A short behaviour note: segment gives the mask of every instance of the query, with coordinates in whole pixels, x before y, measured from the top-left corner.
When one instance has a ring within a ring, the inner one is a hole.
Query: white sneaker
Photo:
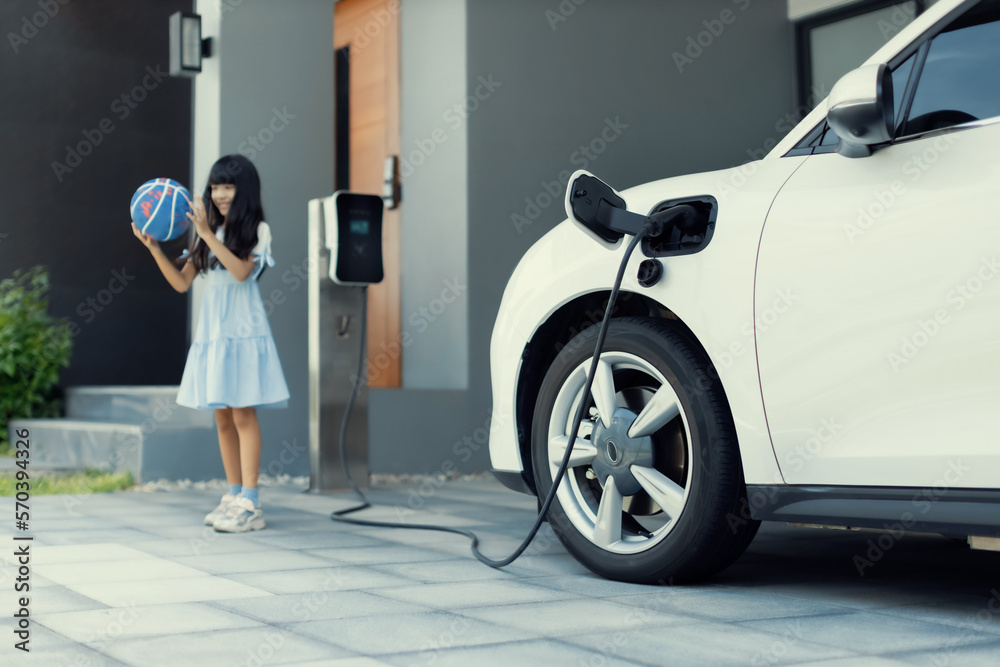
[[[216,520],[213,526],[216,531],[234,533],[263,529],[265,525],[261,508],[255,508],[253,502],[246,497],[240,496],[231,505],[226,515]]]
[[[214,525],[214,522],[226,515],[229,508],[236,499],[236,496],[230,493],[226,493],[222,498],[220,503],[216,508],[206,515],[204,521],[205,525]]]

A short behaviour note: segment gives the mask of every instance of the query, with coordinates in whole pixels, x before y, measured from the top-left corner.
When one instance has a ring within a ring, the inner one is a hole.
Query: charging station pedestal
[[[331,278],[331,262],[337,262],[336,243],[328,232],[329,217],[336,211],[334,196],[311,200],[308,205],[309,215],[308,244],[311,268],[308,273],[308,355],[309,361],[310,479],[309,492],[318,493],[347,490],[348,486],[339,460],[338,441],[342,418],[355,383],[360,381],[360,388],[351,411],[346,438],[346,459],[353,479],[362,487],[366,487],[369,472],[368,457],[368,387],[364,379],[355,377],[358,367],[360,348],[362,300],[366,295],[362,287],[335,283]],[[379,265],[381,271],[381,215],[379,215]]]

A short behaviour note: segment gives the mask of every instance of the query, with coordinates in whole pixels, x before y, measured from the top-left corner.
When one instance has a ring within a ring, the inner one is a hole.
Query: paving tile
[[[75,644],[61,644],[54,646],[46,646],[33,640],[29,643],[30,653],[25,653],[7,646],[3,646],[3,658],[6,664],[18,667],[44,667],[85,665],[89,667],[120,667],[126,663],[120,661],[87,647]]]
[[[386,542],[370,537],[337,531],[321,530],[305,530],[288,535],[279,535],[269,534],[267,530],[261,531],[252,535],[250,539],[273,548],[292,549],[345,548],[365,547],[382,548],[386,546]]]
[[[42,539],[50,532],[94,530],[99,531],[117,527],[114,523],[109,523],[106,519],[83,516],[72,517],[68,516],[60,518],[49,518],[33,513],[30,525],[32,534],[38,539]]]
[[[176,578],[171,579],[92,584],[73,584],[67,587],[76,592],[113,607],[200,601],[246,597],[265,596],[271,594],[263,590],[224,578],[207,575]]]
[[[537,638],[537,634],[493,625],[473,619],[444,612],[431,612],[416,614],[386,615],[292,624],[288,627],[300,633],[329,641],[359,654],[375,656],[391,653],[419,651],[431,651],[455,647],[506,642]]]
[[[752,585],[736,589],[755,594],[769,593],[858,610],[870,610],[882,608],[905,606],[930,602],[945,602],[965,597],[962,593],[938,594],[930,596],[925,592],[914,588],[893,586],[873,581],[857,580],[826,580],[815,579],[811,580],[782,583]]]
[[[493,569],[471,558],[466,560],[452,560],[391,564],[371,566],[373,569],[424,583],[445,583],[449,582],[499,580],[516,581],[521,578],[517,575],[502,569]]]
[[[197,576],[204,573],[196,569],[164,559],[147,556],[143,558],[108,561],[93,561],[78,563],[59,563],[37,566],[37,571],[53,581],[63,585],[110,582],[147,580],[151,578],[164,579]]]
[[[538,587],[511,581],[481,581],[438,584],[379,589],[377,594],[382,596],[441,609],[457,609],[555,600],[580,597],[571,593]]]
[[[549,554],[531,555],[520,558],[507,569],[513,572],[522,572],[529,575],[570,575],[585,576],[591,573],[588,569],[567,554],[558,552]]]
[[[849,646],[854,652],[876,655],[915,650],[933,650],[962,644],[996,642],[996,634],[976,632],[928,622],[905,619],[862,611],[853,611],[832,615],[808,616],[791,619],[774,619],[741,622],[741,626],[780,634],[791,629],[799,636],[808,637],[812,642],[833,646]]]
[[[499,625],[535,631],[548,637],[559,637],[582,634],[588,632],[603,633],[617,631],[634,630],[647,626],[665,627],[699,621],[683,615],[650,611],[633,606],[620,604],[598,599],[574,599],[548,602],[515,604],[458,610],[456,613]]]
[[[901,667],[914,665],[915,663],[883,656],[857,656],[859,657],[838,658],[830,660],[813,661],[796,663],[798,667]],[[943,664],[935,667],[944,667]]]
[[[399,601],[360,591],[317,590],[309,593],[284,594],[267,597],[215,601],[210,604],[268,623],[280,624],[370,616],[382,614],[415,613],[428,611],[427,607]]]
[[[43,545],[39,548],[32,546],[31,551],[31,563],[36,566],[58,563],[78,563],[96,561],[109,561],[133,559],[149,556],[148,554],[125,545],[114,543],[96,543],[76,545]],[[13,561],[12,551],[4,550],[3,557],[9,562]]]
[[[355,657],[351,658],[330,659],[316,662],[310,662],[296,663],[296,667],[392,667],[390,664],[370,657]]]
[[[1000,634],[1000,611],[993,599],[973,596],[966,597],[935,603],[873,609],[874,613],[890,615],[906,619],[925,621],[983,632]]]
[[[274,547],[250,540],[250,535],[242,534],[216,533],[211,527],[205,526],[203,530],[198,532],[196,536],[186,539],[157,539],[133,543],[132,547],[147,554],[161,557],[194,556],[212,554],[237,553],[248,553],[272,550]]]
[[[816,614],[827,614],[845,611],[844,609],[807,600],[763,593],[752,594],[715,587],[664,587],[651,590],[647,593],[604,598],[623,604],[631,604],[647,609],[675,613],[714,621],[736,621],[769,618],[778,618]]]
[[[264,572],[228,575],[227,579],[248,584],[256,588],[278,594],[301,593],[322,590],[367,590],[390,586],[400,586],[413,583],[402,578],[362,567],[336,567],[282,572]]]
[[[205,512],[216,504],[221,491],[101,494],[82,498],[45,496],[33,507],[49,529],[32,546],[33,651],[30,664],[73,664],[82,653],[91,664],[150,664],[149,656],[166,664],[295,664],[352,667],[395,665],[518,665],[717,664],[930,665],[999,664],[1000,613],[982,622],[975,616],[990,603],[985,589],[995,580],[995,554],[973,553],[940,538],[906,537],[860,579],[850,560],[872,535],[800,530],[766,523],[745,556],[706,585],[679,588],[637,586],[598,578],[568,555],[547,524],[520,560],[499,571],[476,562],[462,536],[422,531],[366,528],[329,521],[329,511],[354,503],[347,494],[302,494],[300,488],[275,487],[264,490],[268,529],[245,535],[222,535],[199,523]],[[505,490],[490,479],[445,483],[410,520],[475,526],[487,555],[501,557],[523,538],[534,515],[534,499]],[[389,505],[370,515],[389,515],[407,507],[412,482],[379,487],[371,498]],[[112,627],[118,635],[111,658],[60,633],[97,632]],[[131,599],[143,613],[118,631],[117,619]],[[9,589],[11,566],[0,566],[0,590]],[[0,617],[0,633],[9,632]]]
[[[41,617],[32,610],[32,616],[29,622],[29,652],[35,652],[62,646],[75,646],[76,642],[64,635],[44,626],[40,621]],[[4,643],[0,645],[0,663],[9,664],[6,660],[10,655],[18,655],[24,653],[18,649],[13,649],[14,642],[20,641],[20,638],[15,638],[14,631],[19,630],[16,619],[10,614],[5,613],[3,618],[0,618],[0,633],[5,639]],[[10,643],[5,642],[7,638],[11,639]]]
[[[637,595],[654,594],[660,591],[659,587],[643,584],[638,584],[609,580],[594,574],[576,575],[555,575],[547,574],[532,579],[532,585],[545,586],[593,597],[603,597]]]
[[[742,667],[758,665],[794,664],[804,661],[857,655],[841,648],[823,646],[793,635],[778,635],[723,623],[697,623],[672,626],[666,629],[645,627],[639,629],[599,634],[595,633],[566,638],[562,641],[593,650],[595,657],[630,659],[653,665],[710,665],[714,666],[735,665]]]
[[[482,519],[473,519],[437,512],[411,509],[406,503],[391,499],[387,501],[373,501],[373,506],[357,513],[352,513],[350,517],[373,521],[399,523],[406,525],[423,524],[437,525],[448,527],[462,528],[482,524]]]
[[[277,665],[351,657],[356,655],[324,642],[282,629],[269,627],[264,629],[245,629],[185,634],[182,642],[172,636],[120,640],[104,649],[108,655],[128,664],[149,667],[185,665]]]
[[[571,666],[631,667],[639,665],[668,663],[641,663],[612,656],[596,656],[593,651],[550,640],[530,640],[514,643],[494,644],[464,648],[444,648],[414,653],[381,656],[381,661],[401,667],[425,666],[446,667],[467,667],[472,664],[478,667],[509,667],[513,665],[534,665]]]
[[[913,665],[936,667],[958,666],[965,667],[995,667],[1000,661],[1000,643],[965,645],[960,644],[944,650],[934,651],[907,652],[892,654],[886,657]]]
[[[359,548],[344,548],[310,549],[306,553],[322,557],[334,562],[347,564],[368,565],[444,560],[455,559],[454,555],[417,547],[390,548],[382,547],[375,548],[361,547]]]
[[[18,569],[13,566],[4,565],[0,567],[0,590],[4,591],[9,590],[13,590],[15,585],[23,582],[16,582],[17,578],[21,576]],[[30,580],[29,584],[32,590],[58,585],[49,579],[38,574],[33,570],[30,574]]]
[[[106,529],[92,530],[54,531],[36,534],[35,541],[47,547],[54,545],[83,545],[99,543],[108,543],[127,544],[138,541],[153,539],[157,536],[149,532],[128,528],[104,528]]]
[[[77,642],[90,644],[98,648],[121,640],[144,636],[170,635],[262,626],[258,621],[201,603],[179,603],[142,606],[129,606],[107,609],[38,615],[36,619],[38,623]]]
[[[174,558],[175,562],[213,574],[223,574],[267,571],[271,572],[315,568],[329,568],[329,561],[296,551],[287,550],[272,550],[241,553],[212,554],[193,556],[179,556]]]
[[[32,614],[41,614],[71,611],[101,609],[107,606],[104,602],[87,594],[73,590],[69,587],[59,585],[30,591],[29,598],[29,609]]]

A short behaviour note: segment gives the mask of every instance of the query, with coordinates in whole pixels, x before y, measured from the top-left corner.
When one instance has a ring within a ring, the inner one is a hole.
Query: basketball
[[[168,178],[158,178],[148,181],[140,186],[131,199],[130,207],[131,219],[140,231],[159,241],[168,241],[179,237],[187,231],[190,222],[186,214],[192,210],[192,199],[188,190],[178,182]]]

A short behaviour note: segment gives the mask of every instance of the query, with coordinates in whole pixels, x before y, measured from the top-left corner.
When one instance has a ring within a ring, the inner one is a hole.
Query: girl
[[[183,266],[180,270],[167,258],[155,240],[139,231],[133,222],[133,233],[146,245],[167,281],[177,292],[186,292],[197,275],[204,272],[208,280],[194,337],[184,370],[176,403],[201,410],[214,409],[223,464],[230,490],[204,521],[220,532],[241,532],[262,529],[265,525],[259,503],[257,484],[260,464],[261,438],[255,407],[286,407],[289,395],[256,280],[267,265],[273,266],[270,232],[262,211],[259,175],[251,162],[239,154],[221,157],[213,166],[201,201],[195,198],[193,212],[188,214],[195,232]]]

